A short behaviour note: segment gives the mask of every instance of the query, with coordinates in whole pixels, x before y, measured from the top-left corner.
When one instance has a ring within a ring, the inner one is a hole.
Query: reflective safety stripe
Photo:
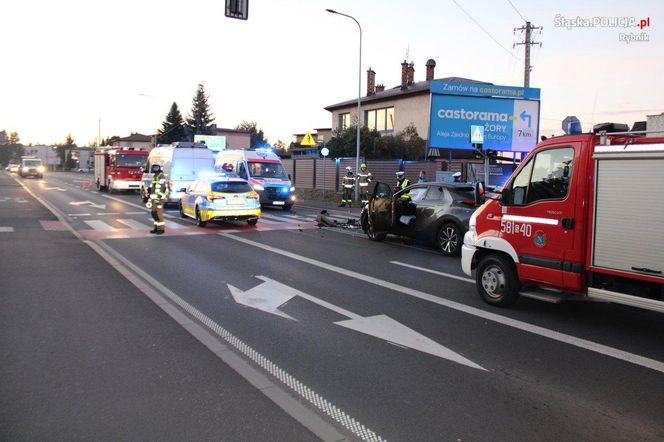
[[[155,222],[154,225],[157,226],[165,226],[165,222]]]
[[[365,183],[361,182],[359,185],[361,186],[359,187],[366,187],[370,184],[369,183]]]

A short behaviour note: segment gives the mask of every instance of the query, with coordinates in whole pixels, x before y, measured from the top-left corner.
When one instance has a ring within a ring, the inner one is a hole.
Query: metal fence
[[[323,159],[308,158],[304,159],[282,159],[284,167],[289,174],[296,188],[341,191],[341,181],[345,173],[345,167],[350,166],[355,172],[355,158]],[[450,161],[438,159],[434,161],[373,160],[366,161],[367,167],[372,174],[374,182],[379,181],[393,185],[396,181],[396,172],[400,170],[404,171],[407,178],[413,183],[417,181],[420,170],[424,170],[430,182],[436,179],[436,171],[462,171],[464,163],[460,161]]]

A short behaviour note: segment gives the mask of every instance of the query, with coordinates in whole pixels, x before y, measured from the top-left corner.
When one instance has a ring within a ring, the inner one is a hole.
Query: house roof
[[[118,139],[117,142],[152,142],[152,137],[138,133],[132,133],[130,136]]]
[[[401,85],[368,96],[360,97],[361,104],[391,100],[413,95],[426,94],[430,93],[430,87],[431,81],[421,81],[408,85],[405,89],[401,90]],[[433,81],[458,82],[484,84],[494,84],[492,83],[458,77],[444,77]],[[337,109],[353,106],[357,104],[357,98],[328,106],[323,109],[331,112]]]

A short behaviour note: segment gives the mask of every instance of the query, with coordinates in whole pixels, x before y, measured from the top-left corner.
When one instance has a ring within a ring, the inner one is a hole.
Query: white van
[[[260,196],[261,206],[272,206],[281,207],[286,211],[290,210],[295,201],[294,188],[288,175],[279,157],[269,149],[245,150],[230,150],[221,150],[216,156],[215,165],[218,172],[228,172],[230,169],[242,178],[248,181],[252,187]]]
[[[188,186],[197,179],[208,174],[214,174],[214,159],[213,154],[204,143],[179,142],[172,145],[154,147],[148,156],[147,165],[142,177],[141,191],[144,201],[146,201],[152,181],[151,167],[154,163],[162,166],[169,190],[169,195],[167,203],[177,204]]]

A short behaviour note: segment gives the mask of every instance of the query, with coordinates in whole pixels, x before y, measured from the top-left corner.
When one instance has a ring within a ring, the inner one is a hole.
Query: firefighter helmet
[[[346,169],[347,172],[352,172],[352,168],[349,166],[347,166]]]
[[[153,164],[151,167],[151,173],[157,173],[161,170],[161,166],[158,164]]]

